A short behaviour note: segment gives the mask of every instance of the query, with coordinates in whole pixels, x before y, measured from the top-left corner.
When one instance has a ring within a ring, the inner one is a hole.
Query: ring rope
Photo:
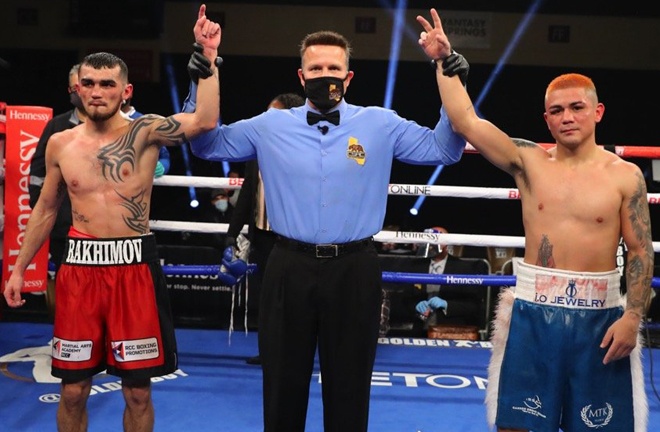
[[[418,273],[396,272],[382,272],[382,281],[394,283],[416,283],[450,285],[471,285],[494,286],[515,286],[516,282],[516,275],[486,275],[464,274],[440,274]],[[163,269],[164,274],[172,276],[197,275],[203,275],[212,276],[217,275],[220,270],[220,265],[165,265]],[[651,286],[654,288],[660,287],[660,277],[653,277]],[[253,264],[249,264],[249,273],[256,271],[256,266]]]
[[[396,243],[428,243],[449,245],[486,246],[524,248],[524,237],[471,234],[447,234],[392,231],[382,231],[374,235],[374,241]],[[388,190],[390,195],[419,195],[470,198],[505,199],[519,199],[519,191],[515,188],[499,188],[398,184],[390,184]],[[163,186],[180,186],[214,188],[241,189],[243,179],[229,178],[181,176],[166,175],[154,180],[154,185]],[[153,220],[149,222],[152,229],[167,231],[185,231],[207,233],[227,233],[228,224],[215,223]],[[446,278],[451,275],[409,274],[383,272],[383,280],[387,282],[422,282],[444,284],[452,284]],[[601,146],[623,157],[660,157],[660,149],[649,147],[617,146]],[[505,276],[489,276],[482,279],[489,281],[485,285],[496,286],[515,285],[515,277]],[[178,266],[175,268],[187,273],[197,270],[204,274],[217,274],[220,266]],[[660,194],[648,194],[649,204],[660,204]],[[654,252],[660,252],[660,242],[653,242]],[[652,287],[660,286],[660,278],[653,278]],[[466,153],[477,152],[469,143],[466,147]],[[555,145],[542,143],[541,146],[547,149]],[[245,234],[248,229],[246,224],[241,232]],[[173,267],[167,266],[168,272],[172,272]],[[468,277],[474,278],[474,274]]]
[[[600,145],[598,146],[612,152],[623,158],[648,158],[655,159],[660,158],[660,148],[656,147],[638,146],[612,145]],[[475,147],[468,143],[467,142],[464,152],[470,154],[479,152]],[[536,143],[546,150],[556,147],[556,144],[552,143]]]
[[[422,244],[427,243],[449,245],[457,245],[487,247],[485,246],[503,247],[524,248],[524,236],[506,236],[475,234],[461,234],[390,231],[383,230],[374,235],[374,240],[383,243],[409,243]],[[196,222],[153,220],[149,223],[152,230],[171,231],[183,231],[203,233],[226,233],[228,229],[228,224],[223,223]],[[660,252],[660,242],[653,242],[654,252]],[[246,224],[240,232],[246,234],[248,229]]]
[[[388,190],[389,195],[406,196],[421,196],[419,195],[438,197],[471,198],[498,199],[519,200],[519,192],[517,188],[499,188],[456,186],[401,184],[389,184]],[[154,185],[163,186],[195,187],[214,188],[240,189],[243,181],[241,178],[194,177],[166,175],[154,180]],[[647,193],[648,204],[660,204],[660,193]]]

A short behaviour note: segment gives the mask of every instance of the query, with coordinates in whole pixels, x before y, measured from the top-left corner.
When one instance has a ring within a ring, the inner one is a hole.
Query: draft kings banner
[[[14,267],[18,253],[24,238],[26,226],[31,213],[28,190],[30,171],[30,163],[45,125],[52,118],[52,109],[47,107],[27,106],[6,106],[5,184],[5,213],[3,259],[3,269],[2,292]],[[46,241],[33,260],[25,271],[23,292],[45,291],[47,286],[48,254],[48,241]]]

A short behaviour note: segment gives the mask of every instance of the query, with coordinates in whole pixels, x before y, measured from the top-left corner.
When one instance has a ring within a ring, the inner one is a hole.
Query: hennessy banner
[[[31,213],[28,190],[31,160],[43,129],[52,116],[52,108],[29,106],[6,106],[6,139],[5,158],[6,162],[5,181],[5,212],[2,292],[14,267],[19,250],[24,238],[26,226]],[[24,283],[23,292],[45,291],[48,265],[48,241],[46,241],[26,270],[24,277]]]

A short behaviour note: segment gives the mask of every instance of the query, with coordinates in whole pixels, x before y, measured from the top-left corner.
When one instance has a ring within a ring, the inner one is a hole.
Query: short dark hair
[[[305,50],[309,47],[315,45],[324,45],[337,46],[345,50],[346,56],[347,66],[349,62],[352,49],[349,41],[342,35],[334,31],[322,30],[324,31],[319,31],[306,35],[301,42],[300,47],[300,55],[302,60]]]
[[[96,52],[98,53],[93,53],[86,56],[81,63],[81,65],[88,65],[95,69],[109,68],[111,69],[117,66],[120,68],[120,76],[128,82],[128,68],[125,62],[117,56],[113,54],[105,52]]]
[[[276,96],[273,100],[278,102],[282,104],[283,108],[287,109],[304,105],[305,101],[303,97],[295,93],[284,93]]]

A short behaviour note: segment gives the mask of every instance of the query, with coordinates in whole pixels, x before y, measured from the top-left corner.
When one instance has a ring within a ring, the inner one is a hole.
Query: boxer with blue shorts
[[[603,359],[608,349],[599,347],[606,331],[624,312],[625,299],[619,294],[620,275],[618,271],[591,273],[580,273],[540,267],[520,262],[517,273],[517,285],[501,294],[496,318],[487,392],[488,420],[500,428],[525,428],[537,432],[562,430],[567,431],[645,431],[648,407],[644,390],[639,343],[630,356],[603,365]]]

